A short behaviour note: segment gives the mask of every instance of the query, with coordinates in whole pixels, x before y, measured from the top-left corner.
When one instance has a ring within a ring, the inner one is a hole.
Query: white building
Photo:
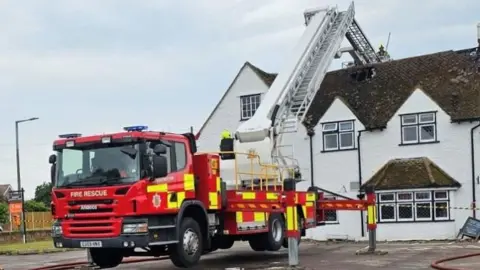
[[[480,76],[473,58],[464,53],[449,51],[377,64],[370,67],[356,67],[328,72],[309,112],[311,136],[303,129],[288,138],[294,146],[296,158],[300,161],[304,182],[299,184],[299,189],[304,190],[310,186],[313,178],[314,185],[351,198],[356,198],[361,185],[374,185],[378,196],[378,229],[377,236],[379,240],[418,239],[438,239],[455,238],[468,216],[479,217],[478,211],[450,209],[454,207],[470,207],[480,196],[479,174],[480,148],[480,88]],[[247,62],[243,67],[199,132],[199,146],[202,151],[218,150],[220,132],[225,128],[235,131],[241,121],[249,118],[255,111],[263,95],[276,75],[264,72]],[[359,212],[338,211],[328,213],[329,224],[310,231],[306,237],[322,240],[330,238],[362,239],[367,236],[364,216]]]

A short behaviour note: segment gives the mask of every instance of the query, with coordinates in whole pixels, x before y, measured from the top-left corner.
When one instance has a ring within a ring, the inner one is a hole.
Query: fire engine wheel
[[[266,236],[265,242],[266,244],[266,249],[270,251],[278,251],[282,246],[282,244],[285,238],[285,222],[281,214],[275,213],[276,214],[271,214],[268,222],[269,230],[265,236]]]
[[[180,234],[179,243],[171,246],[170,254],[170,258],[173,264],[177,267],[184,268],[188,268],[194,266],[199,260],[203,252],[203,241],[201,232],[200,227],[196,221],[191,218],[187,217],[183,219],[180,228]]]
[[[249,240],[249,244],[252,249],[252,250],[257,251],[265,251],[266,249],[266,245],[263,237],[254,237],[250,239]]]
[[[113,268],[121,264],[123,257],[121,250],[117,249],[97,248],[91,248],[90,251],[91,257],[95,265],[96,265],[103,269],[106,268]]]

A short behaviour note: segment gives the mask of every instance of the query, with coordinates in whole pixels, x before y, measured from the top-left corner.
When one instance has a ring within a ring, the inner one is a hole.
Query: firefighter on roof
[[[383,59],[389,59],[390,57],[388,53],[385,49],[382,43],[379,47],[378,55]]]
[[[386,52],[383,46],[383,44],[381,44],[379,48],[379,52],[378,52],[380,56],[385,56],[386,54]]]

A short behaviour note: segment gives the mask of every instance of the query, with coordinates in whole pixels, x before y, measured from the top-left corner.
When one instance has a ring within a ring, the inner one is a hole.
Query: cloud
[[[87,83],[92,84],[111,81],[117,84],[137,82],[138,84],[151,83],[163,81],[169,81],[174,72],[191,59],[189,55],[184,55],[176,53],[152,53],[132,52],[128,54],[84,52],[59,52],[55,53],[35,54],[24,53],[22,54],[12,54],[6,55],[0,58],[0,73],[10,82],[11,90],[15,92],[19,90],[13,89],[13,85],[22,86],[25,90],[27,85],[34,81],[40,85],[71,84]]]

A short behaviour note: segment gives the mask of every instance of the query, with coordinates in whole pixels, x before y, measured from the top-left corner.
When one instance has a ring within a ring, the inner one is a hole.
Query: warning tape
[[[416,208],[435,209],[445,209],[464,210],[480,210],[479,206],[478,208],[472,207],[467,207],[439,206],[435,206],[429,205],[431,206],[415,205],[416,204],[424,204],[428,203],[432,204],[429,202],[418,202],[414,203],[406,202],[398,202],[397,204],[381,203],[378,204],[380,208],[380,206],[390,206],[408,208]],[[438,203],[446,203],[444,202],[435,202]]]

